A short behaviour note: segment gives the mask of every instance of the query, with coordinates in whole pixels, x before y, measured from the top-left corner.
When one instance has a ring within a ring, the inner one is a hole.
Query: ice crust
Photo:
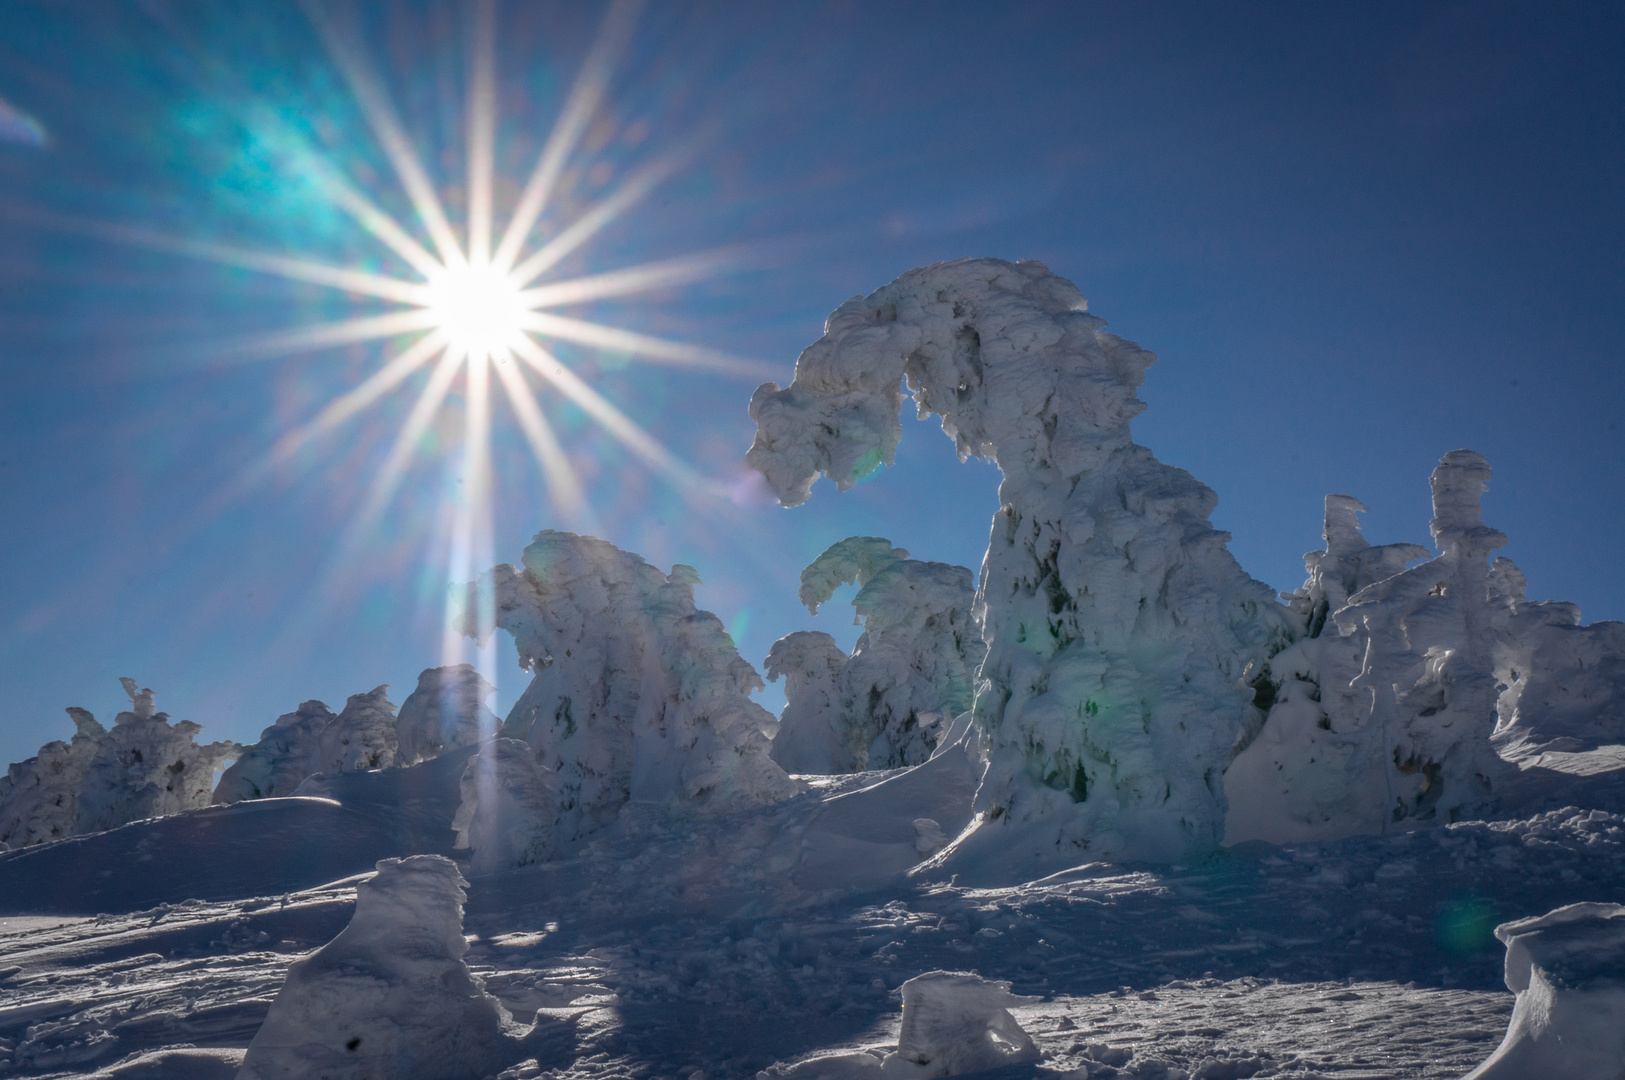
[[[214,792],[213,801],[222,805],[241,800],[292,795],[304,781],[318,774],[326,776],[397,765],[396,708],[387,700],[387,684],[370,691],[350,696],[343,711],[336,715],[320,700],[306,701],[262,732],[259,742],[245,749],[234,765],[226,770]]]
[[[496,1073],[530,1051],[530,1041],[557,1022],[544,1017],[528,1035],[470,971],[463,958],[468,949],[462,928],[466,885],[451,859],[429,855],[379,861],[376,875],[357,887],[355,911],[347,928],[314,954],[294,964],[248,1049],[237,1080],[449,1080],[476,1080]]]
[[[194,739],[201,726],[189,721],[170,722],[166,713],[155,712],[154,692],[127,678],[121,679],[133,707],[117,715],[112,729],[104,729],[89,711],[72,706],[67,710],[77,729],[70,743],[47,743],[36,757],[12,765],[0,782],[0,848],[17,848],[113,828],[126,823],[208,805],[215,770],[240,750],[230,741],[198,745]]]
[[[1129,423],[1144,407],[1135,394],[1153,354],[1104,330],[1075,287],[1037,262],[971,258],[911,271],[867,297],[854,297],[829,316],[823,337],[801,353],[791,386],[763,385],[750,401],[758,432],[748,457],[786,506],[804,502],[820,473],[844,490],[895,456],[905,379],[923,417],[936,413],[961,454],[992,457],[1005,475],[975,604],[988,649],[973,713],[991,739],[989,767],[978,794],[979,826],[946,854],[961,870],[980,863],[995,877],[1026,873],[1035,860],[1056,865],[1110,856],[1172,860],[1214,849],[1224,828],[1223,770],[1259,722],[1248,678],[1295,636],[1295,621],[1266,586],[1243,573],[1208,520],[1217,497],[1185,471],[1159,462],[1130,438]]]
[[[848,537],[823,552],[802,573],[800,599],[815,614],[842,584],[858,585],[852,604],[864,629],[848,658],[828,635],[798,632],[775,643],[766,663],[769,679],[785,674],[787,702],[774,743],[773,757],[791,773],[841,773],[916,765],[928,760],[950,720],[972,706],[975,671],[987,651],[972,610],[975,595],[973,573],[962,566],[908,559],[908,552],[879,537]]]
[[[1509,559],[1487,557],[1506,542],[1504,534],[1483,524],[1479,501],[1491,475],[1486,459],[1469,450],[1446,453],[1432,475],[1436,556],[1406,570],[1403,564],[1430,554],[1418,544],[1367,545],[1355,516],[1364,506],[1346,494],[1326,497],[1326,549],[1305,556],[1309,579],[1290,599],[1308,635],[1270,659],[1267,691],[1274,700],[1259,736],[1237,756],[1225,778],[1231,798],[1226,841],[1297,842],[1421,827],[1493,814],[1512,767],[1504,758],[1542,749],[1583,750],[1625,741],[1625,623],[1581,625],[1574,604],[1526,602],[1524,577]]]
[[[539,824],[564,844],[585,835],[614,819],[628,802],[652,803],[674,809],[734,809],[777,801],[801,790],[767,753],[774,717],[749,697],[763,685],[757,670],[739,655],[717,616],[694,605],[695,570],[679,563],[666,575],[637,556],[596,538],[545,529],[524,551],[521,568],[501,564],[469,588],[464,630],[483,639],[499,626],[513,634],[521,665],[535,674],[504,723],[504,735],[528,742],[560,784],[551,820]],[[481,610],[495,612],[491,622],[480,617]]]
[[[403,702],[395,722],[397,743],[396,764],[408,766],[436,757],[450,748],[475,744],[495,733],[501,722],[483,703],[497,690],[470,663],[426,669],[419,676],[417,687]]]
[[[1495,936],[1506,945],[1505,980],[1517,997],[1505,1039],[1492,1055],[1464,1080],[1617,1080],[1625,1069],[1625,906],[1601,903],[1577,903],[1534,917],[1498,925]]]

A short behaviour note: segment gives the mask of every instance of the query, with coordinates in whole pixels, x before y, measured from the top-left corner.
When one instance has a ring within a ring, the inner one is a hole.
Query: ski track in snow
[[[810,814],[832,796],[864,789],[889,773],[814,780],[812,792],[762,812],[687,824],[629,815],[623,823],[563,861],[473,878],[465,924],[471,968],[522,1022],[541,1007],[586,1007],[575,1062],[561,1071],[522,1061],[500,1075],[591,1077],[741,1077],[827,1049],[895,1043],[900,983],[929,969],[973,971],[1044,1000],[1012,1011],[1045,1053],[1040,1063],[1001,1071],[1008,1076],[1084,1075],[1231,1077],[1456,1077],[1480,1061],[1501,1041],[1513,1000],[1501,983],[1502,949],[1490,934],[1494,924],[1580,900],[1617,900],[1625,874],[1625,817],[1601,811],[1557,810],[1530,818],[1294,847],[1251,845],[1189,868],[1093,864],[1013,889],[967,889],[947,882],[879,882],[870,893],[797,888],[787,872]],[[13,918],[0,921],[0,1040],[11,1065],[0,1076],[229,1077],[293,962],[327,942],[350,920],[356,878],[285,895],[226,902],[196,901],[92,919]]]

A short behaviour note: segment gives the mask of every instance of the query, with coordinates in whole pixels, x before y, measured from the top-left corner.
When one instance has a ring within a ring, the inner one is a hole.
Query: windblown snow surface
[[[1212,493],[1128,442],[1123,391],[1150,360],[1137,346],[1090,338],[1110,400],[1069,467],[1106,468],[1065,484],[1029,455],[996,524],[977,602],[991,654],[968,709],[918,766],[780,779],[765,752],[769,732],[746,695],[755,678],[692,597],[693,571],[662,572],[600,543],[548,532],[507,575],[505,615],[537,680],[496,743],[464,734],[486,727],[477,680],[426,676],[418,692],[461,704],[411,709],[415,764],[333,771],[296,794],[232,798],[103,831],[0,852],[0,1076],[209,1079],[239,1076],[717,1079],[725,1077],[1290,1078],[1551,1077],[1553,1039],[1618,1039],[1625,862],[1625,759],[1615,629],[1580,627],[1576,612],[1524,603],[1515,567],[1474,568],[1498,534],[1476,523],[1483,459],[1450,456],[1435,478],[1437,557],[1420,576],[1404,567],[1431,552],[1366,548],[1346,495],[1327,503],[1327,550],[1309,556],[1310,581],[1284,606],[1262,595],[1204,527]],[[906,327],[912,302],[971,311],[989,383],[1000,353],[996,288],[972,304],[952,289],[1016,274],[1074,334],[1098,332],[1073,289],[1036,265],[980,260],[914,272],[830,321],[868,327],[861,303]],[[1146,691],[1188,664],[1192,691],[1151,707],[1142,729],[1110,729],[1112,703],[1066,730],[1057,720],[1073,657],[1120,690]],[[1154,611],[1129,628],[1161,646],[1147,653],[1098,632],[1163,569],[1174,575],[1176,619]],[[1284,776],[1242,799],[1202,776],[1235,760]],[[960,436],[977,425],[969,368],[930,393],[958,394]],[[1125,475],[1164,485],[1145,503],[1110,495]],[[1584,1077],[1620,1077],[1625,1061],[1574,1054]],[[291,761],[286,735],[306,714],[293,714],[258,757]],[[567,653],[582,640],[613,663],[571,670]],[[997,573],[1029,586],[991,617]],[[1241,805],[1249,838],[1221,843],[1228,808]],[[1422,655],[1404,653],[1397,625],[1425,625]],[[1047,670],[1058,690],[1044,702],[1020,681]],[[1391,681],[1386,697],[1343,692],[1355,679]],[[1309,759],[1332,745],[1350,766],[1334,774]],[[886,434],[885,408],[846,414]],[[1208,725],[1183,747],[1172,734],[1195,716]],[[1287,822],[1273,840],[1260,822],[1275,803]],[[1018,653],[1021,638],[1049,625],[1041,650]],[[365,727],[387,739],[382,694]],[[626,731],[575,726],[625,713]],[[561,793],[598,792],[590,815]],[[1055,588],[1026,568],[1048,558]],[[1122,571],[1112,543],[1142,557]],[[1418,756],[1389,754],[1390,731]]]

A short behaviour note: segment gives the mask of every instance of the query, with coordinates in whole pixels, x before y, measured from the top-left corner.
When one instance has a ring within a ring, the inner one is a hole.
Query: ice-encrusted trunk
[[[499,627],[513,634],[521,664],[535,676],[504,722],[504,735],[530,742],[560,785],[555,820],[546,824],[563,843],[606,825],[629,800],[690,808],[731,808],[779,800],[800,789],[768,755],[772,715],[749,698],[763,683],[754,668],[739,655],[717,616],[694,605],[695,570],[679,563],[666,575],[639,557],[596,538],[545,529],[525,550],[520,568],[501,564],[469,589],[465,630],[484,638]],[[480,622],[482,593],[494,607],[494,624]]]
[[[844,584],[860,586],[852,604],[864,629],[850,657],[842,657],[832,680],[833,712],[825,716],[815,704],[826,691],[819,680],[810,676],[786,684],[787,706],[775,744],[775,757],[806,739],[830,743],[826,754],[798,759],[799,771],[846,772],[918,765],[929,758],[943,729],[972,704],[975,672],[987,650],[972,611],[975,596],[973,574],[965,567],[908,558],[908,552],[879,537],[850,537],[831,546],[803,570],[800,598],[813,614]],[[793,658],[776,643],[783,664]],[[776,670],[770,653],[769,671]]]
[[[471,664],[463,663],[424,670],[419,676],[416,689],[403,701],[396,720],[397,765],[409,766],[437,756],[451,748],[474,744],[494,734],[501,722],[483,703],[497,690]]]
[[[153,691],[122,678],[133,708],[118,714],[111,729],[104,729],[86,709],[67,709],[78,729],[71,743],[48,743],[36,758],[12,765],[0,784],[0,846],[20,847],[117,827],[132,821],[171,814],[208,805],[215,770],[240,751],[237,744],[227,741],[198,745],[194,739],[201,726],[189,721],[170,722],[167,714],[155,711]]]
[[[823,337],[801,353],[791,387],[764,384],[750,402],[758,432],[748,457],[787,506],[801,503],[821,473],[844,489],[895,455],[905,378],[922,416],[937,414],[962,455],[991,456],[1005,476],[976,601],[988,647],[973,710],[991,737],[990,763],[977,796],[978,825],[944,857],[1028,867],[1105,855],[1174,860],[1216,847],[1224,823],[1223,769],[1256,719],[1248,679],[1266,658],[1294,638],[1294,623],[1268,587],[1244,574],[1209,521],[1216,496],[1185,471],[1159,462],[1130,438],[1129,423],[1144,407],[1134,394],[1153,355],[1103,330],[1074,286],[1038,263],[974,258],[913,270],[867,297],[854,297],[830,316]]]

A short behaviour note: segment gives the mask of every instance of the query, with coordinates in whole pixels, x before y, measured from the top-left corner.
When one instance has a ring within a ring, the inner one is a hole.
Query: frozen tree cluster
[[[16,848],[113,828],[134,821],[208,805],[215,771],[239,751],[235,743],[221,742],[199,745],[193,739],[202,726],[188,721],[171,722],[167,714],[155,711],[154,692],[125,677],[120,680],[131,700],[131,709],[118,714],[111,729],[104,728],[89,711],[71,706],[67,711],[78,729],[70,742],[49,742],[36,757],[12,765],[0,782],[0,848]]]
[[[395,707],[387,699],[388,686],[380,686],[371,691],[350,696],[343,711],[335,715],[322,701],[307,701],[292,713],[283,714],[225,771],[214,793],[214,803],[227,804],[246,799],[290,796],[302,781],[316,774],[329,775],[395,766],[397,745]]]
[[[470,664],[464,663],[424,670],[419,677],[417,687],[404,701],[396,719],[396,764],[408,766],[436,757],[452,748],[475,744],[497,732],[501,722],[484,703],[497,689]]]
[[[1492,473],[1484,457],[1467,449],[1447,453],[1431,476],[1437,555],[1407,569],[1405,564],[1431,554],[1415,544],[1368,545],[1358,531],[1359,502],[1346,495],[1327,496],[1324,550],[1307,554],[1308,581],[1289,600],[1304,623],[1304,637],[1269,660],[1268,690],[1273,702],[1259,736],[1238,755],[1226,778],[1232,801],[1226,839],[1293,842],[1404,829],[1486,816],[1497,809],[1496,783],[1514,768],[1503,757],[1544,749],[1579,750],[1625,741],[1625,623],[1580,624],[1575,604],[1526,602],[1524,576],[1508,558],[1488,559],[1508,538],[1483,524],[1480,500]]]
[[[750,401],[758,432],[747,458],[787,506],[802,503],[821,474],[844,490],[893,457],[901,432],[902,383],[911,389],[921,418],[935,413],[961,454],[992,458],[1004,474],[975,606],[987,647],[973,712],[990,739],[989,765],[976,799],[981,825],[942,856],[1010,862],[1015,857],[1068,861],[1110,856],[1173,859],[1214,849],[1222,834],[1225,812],[1224,769],[1260,722],[1249,680],[1296,635],[1295,621],[1268,587],[1244,574],[1209,521],[1216,495],[1183,470],[1163,464],[1130,438],[1129,423],[1144,407],[1135,394],[1153,354],[1104,330],[1075,287],[1037,262],[971,258],[914,270],[866,297],[854,297],[829,316],[823,337],[801,353],[791,386],[763,385]]]
[[[718,617],[694,606],[695,570],[680,563],[664,574],[637,556],[596,538],[546,529],[524,550],[521,567],[501,564],[469,589],[465,630],[484,639],[497,627],[512,633],[521,663],[534,677],[504,722],[504,735],[529,744],[558,787],[546,820],[534,826],[554,843],[566,843],[605,825],[630,801],[690,809],[733,809],[777,801],[800,789],[768,755],[774,718],[749,696],[763,685],[758,672],[738,654]],[[477,836],[480,813],[464,814]],[[533,795],[538,780],[515,781]],[[496,776],[516,765],[502,765],[499,750]],[[494,612],[493,622],[480,619],[482,609]]]
[[[546,1016],[527,1032],[485,988],[464,961],[463,911],[466,883],[451,860],[431,855],[381,861],[374,876],[357,886],[355,912],[346,928],[320,950],[293,965],[243,1060],[238,1080],[289,1080],[319,1076],[337,1080],[366,1080],[377,1077],[411,1077],[426,1080],[476,1080],[496,1073],[524,1055],[537,1053],[538,1044],[564,1026]]]
[[[852,603],[864,630],[848,658],[828,634],[798,631],[773,644],[765,665],[769,679],[785,678],[787,703],[773,745],[773,758],[791,773],[839,773],[917,765],[928,759],[946,725],[972,705],[975,672],[986,650],[973,612],[974,578],[966,567],[909,559],[908,552],[879,537],[849,537],[821,553],[802,573],[800,599],[814,615],[842,584],[859,586]]]

